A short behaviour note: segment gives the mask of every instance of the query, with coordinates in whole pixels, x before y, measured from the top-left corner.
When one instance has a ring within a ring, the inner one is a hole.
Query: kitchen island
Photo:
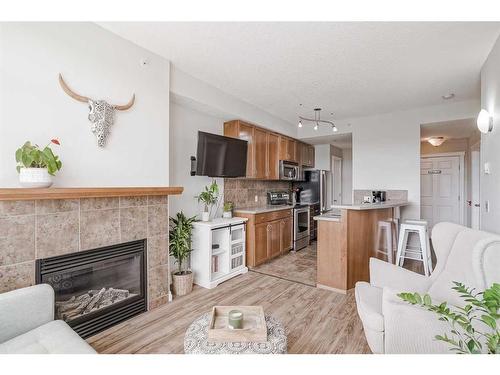
[[[330,212],[314,217],[318,222],[317,263],[317,287],[331,290],[345,294],[348,290],[352,289],[357,281],[369,281],[369,257],[375,257],[386,260],[383,247],[385,242],[383,237],[388,233],[384,230],[379,233],[379,226],[383,225],[392,227],[392,252],[396,250],[396,230],[399,217],[399,208],[408,205],[408,201],[389,201],[380,203],[371,203],[352,205],[334,205]]]

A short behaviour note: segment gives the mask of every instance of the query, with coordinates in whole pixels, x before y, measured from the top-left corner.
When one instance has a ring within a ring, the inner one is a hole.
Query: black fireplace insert
[[[50,284],[55,290],[55,318],[63,320],[71,326],[82,338],[86,338],[147,310],[146,239],[59,256],[36,260],[36,284],[45,283]]]

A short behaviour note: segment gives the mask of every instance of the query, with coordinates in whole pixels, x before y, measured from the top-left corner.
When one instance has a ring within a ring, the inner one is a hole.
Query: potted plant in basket
[[[233,202],[225,202],[223,208],[223,217],[226,218],[232,218],[232,213],[234,205]]]
[[[183,265],[187,264],[188,259],[191,251],[191,240],[193,225],[196,217],[187,218],[181,210],[175,217],[170,217],[169,240],[169,255],[174,257],[178,266],[178,270],[172,273],[173,287],[174,294],[181,296],[189,293],[192,291],[193,279],[193,275],[192,271],[188,269],[184,269]]]
[[[204,210],[202,213],[202,221],[209,221],[212,213],[212,209],[214,205],[218,202],[219,194],[219,187],[214,179],[211,184],[207,186],[205,186],[205,190],[195,197],[198,201],[204,203]]]
[[[57,171],[61,169],[62,163],[57,155],[55,155],[50,147],[50,144],[60,145],[60,142],[56,139],[52,139],[42,150],[37,144],[33,144],[29,141],[25,142],[23,146],[16,150],[15,156],[17,164],[16,168],[19,174],[19,179],[21,186],[31,188],[41,188],[50,187],[52,184],[52,180],[51,176],[54,176]]]

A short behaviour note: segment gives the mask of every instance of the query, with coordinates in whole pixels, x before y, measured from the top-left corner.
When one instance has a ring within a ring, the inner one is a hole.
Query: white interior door
[[[437,223],[445,221],[457,223],[461,224],[462,216],[460,212],[461,208],[460,185],[460,159],[457,155],[450,157],[421,158],[421,217],[429,222],[430,227]]]
[[[471,154],[471,227],[474,229],[480,229],[480,151],[472,151]]]
[[[334,205],[342,204],[342,159],[337,157],[332,157],[332,201]]]

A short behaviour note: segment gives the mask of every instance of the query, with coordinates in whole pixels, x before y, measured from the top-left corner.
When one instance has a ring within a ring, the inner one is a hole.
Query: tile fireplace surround
[[[168,251],[168,195],[156,195],[154,196],[127,196],[66,199],[20,200],[0,200],[0,293],[35,284],[35,260],[145,238],[147,239],[147,254],[148,302],[149,310],[168,302],[169,278]]]

